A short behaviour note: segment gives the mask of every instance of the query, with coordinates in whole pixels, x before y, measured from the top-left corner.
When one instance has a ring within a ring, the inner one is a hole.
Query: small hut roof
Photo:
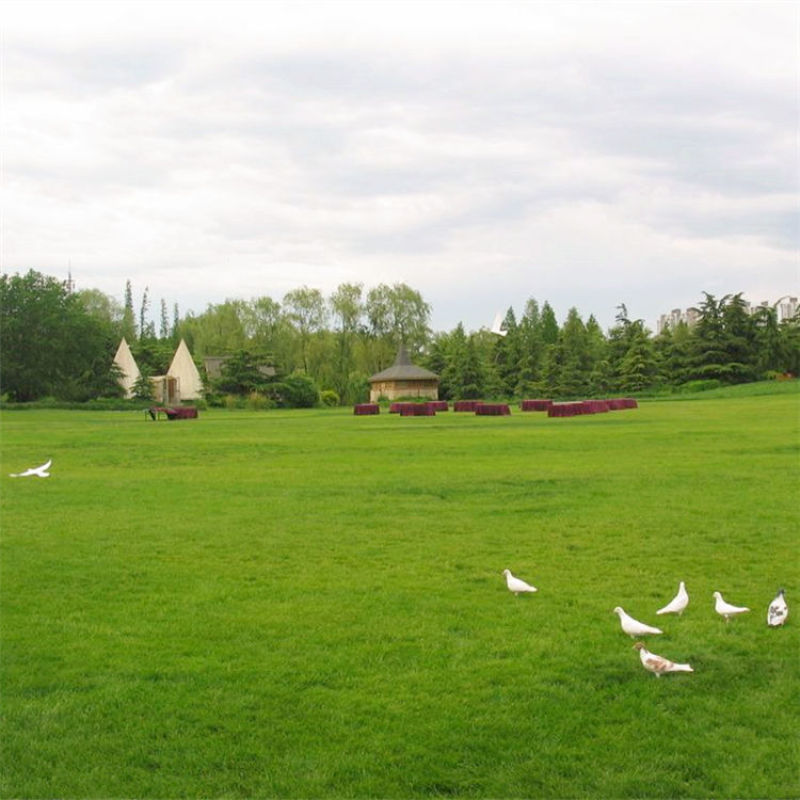
[[[370,383],[382,381],[401,380],[438,380],[438,375],[426,369],[417,366],[412,363],[405,347],[401,345],[398,351],[394,364],[390,367],[380,372],[373,375],[368,379]]]

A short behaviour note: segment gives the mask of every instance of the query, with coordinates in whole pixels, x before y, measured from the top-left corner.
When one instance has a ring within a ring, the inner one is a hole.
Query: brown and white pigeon
[[[726,602],[723,598],[720,592],[716,591],[712,594],[715,599],[715,608],[716,612],[725,618],[726,622],[730,621],[730,618],[750,611],[749,607],[739,607]]]
[[[507,569],[505,569],[502,574],[506,577],[507,586],[509,590],[518,596],[521,593],[533,593],[539,591],[535,587],[516,577]]]
[[[784,624],[788,616],[788,606],[785,599],[785,591],[781,588],[778,593],[769,606],[767,617],[767,624],[771,627],[778,627]]]
[[[665,606],[657,611],[656,614],[659,615],[674,613],[681,615],[689,603],[689,597],[684,582],[681,580],[676,596]]]
[[[661,656],[650,652],[642,642],[637,642],[634,646],[639,652],[641,662],[644,667],[659,677],[663,674],[673,672],[694,672],[693,668],[688,664],[675,663]]]
[[[616,607],[612,612],[618,614],[623,632],[632,637],[634,637],[651,634],[662,634],[663,631],[655,627],[640,622],[629,615],[620,607]]]

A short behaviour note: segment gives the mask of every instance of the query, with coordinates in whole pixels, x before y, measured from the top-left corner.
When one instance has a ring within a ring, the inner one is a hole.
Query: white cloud
[[[701,291],[752,291],[777,297],[796,288],[797,208],[797,7],[791,4],[737,3],[386,2],[266,3],[29,3],[3,4],[3,269],[64,273],[69,263],[79,284],[120,296],[126,279],[188,310],[230,297],[280,296],[303,283],[330,292],[342,281],[409,283],[434,305],[434,327],[479,327],[498,305],[521,307],[530,295],[611,322],[618,301],[652,323],[660,311],[697,300]]]

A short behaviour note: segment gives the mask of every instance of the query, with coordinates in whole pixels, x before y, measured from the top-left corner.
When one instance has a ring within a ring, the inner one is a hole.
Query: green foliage
[[[773,383],[727,387],[728,399],[646,402],[639,409],[562,421],[520,412],[499,420],[449,413],[426,419],[356,418],[349,409],[296,412],[209,411],[193,422],[144,421],[141,413],[3,412],[0,562],[3,720],[0,789],[2,797],[290,797],[787,798],[799,796],[796,743],[797,619],[774,631],[763,620],[777,586],[798,587],[797,446],[785,431],[796,430],[797,385]],[[651,645],[656,652],[693,664],[695,673],[657,678],[644,671],[611,611],[616,604],[666,630]],[[28,465],[45,442],[55,466],[48,481],[9,479],[5,473]],[[754,611],[726,625],[712,610],[714,589]],[[652,617],[671,596],[684,579],[692,601],[682,617]],[[538,595],[516,598],[506,590],[501,571],[506,567],[538,586]]]
[[[369,397],[368,376],[392,364],[399,341],[404,341],[415,363],[428,367],[441,377],[440,392],[443,399],[492,397],[507,400],[546,395],[559,399],[661,391],[694,380],[717,380],[730,384],[753,381],[771,374],[800,373],[800,317],[778,323],[777,307],[762,306],[752,316],[740,293],[717,298],[704,292],[696,325],[681,323],[654,337],[641,319],[631,319],[625,304],[620,304],[614,326],[605,334],[592,315],[585,322],[573,307],[560,327],[550,303],[529,298],[518,321],[512,306],[505,315],[506,337],[497,337],[485,329],[467,333],[461,324],[450,332],[430,333],[430,306],[419,293],[403,283],[376,286],[365,293],[362,284],[341,284],[329,298],[309,286],[287,292],[281,304],[268,297],[226,301],[179,320],[177,309],[171,326],[161,300],[160,337],[146,317],[149,289],[143,291],[137,338],[130,281],[126,283],[124,308],[97,290],[82,290],[70,296],[60,282],[39,275],[40,281],[21,292],[31,301],[21,305],[8,296],[15,313],[0,314],[0,333],[5,339],[0,375],[4,392],[18,399],[50,395],[78,400],[117,392],[109,366],[121,333],[125,333],[140,369],[154,375],[167,373],[178,340],[183,337],[200,365],[206,355],[233,356],[221,383],[206,388],[221,395],[213,403],[229,392],[245,397],[254,391],[278,401],[279,389],[256,366],[270,364],[279,376],[301,371],[317,385],[335,390],[344,406],[363,401]],[[4,275],[3,291],[9,295],[13,281]]]
[[[319,397],[321,405],[328,407],[335,407],[341,404],[340,398],[337,392],[329,389],[321,391]]]
[[[247,397],[245,407],[254,411],[262,411],[275,407],[275,403],[268,397],[256,391],[252,391]]]
[[[466,335],[460,322],[444,346],[446,353],[446,365],[440,377],[440,396],[444,399],[479,399],[484,393],[485,385],[482,365],[477,352],[475,337]]]
[[[343,404],[350,405],[367,401],[370,394],[370,385],[367,376],[359,372],[354,372],[349,375],[347,384],[346,391],[341,400]]]
[[[405,345],[411,353],[417,353],[424,347],[430,336],[429,321],[432,307],[424,301],[420,293],[403,283],[398,283],[391,286],[382,284],[367,293],[365,308],[372,336],[394,355],[401,344]]]
[[[112,322],[86,310],[82,296],[69,293],[61,282],[31,270],[25,276],[0,274],[0,339],[3,349],[0,365],[0,384],[3,392],[16,401],[29,401],[49,395],[60,399],[83,400],[110,394],[113,377],[111,371],[116,333]]]
[[[147,336],[141,338],[131,346],[132,353],[141,372],[145,372],[152,376],[166,374],[175,352],[175,348],[170,340],[158,340]]]
[[[284,306],[287,311],[287,317],[295,329],[300,349],[300,363],[304,372],[309,373],[309,346],[312,337],[321,333],[327,321],[327,310],[324,299],[320,291],[306,286],[289,292],[284,297]]]
[[[687,382],[680,387],[681,392],[690,393],[703,392],[719,388],[723,383],[717,379],[706,379],[704,380],[695,380]]]
[[[133,399],[148,402],[153,400],[155,395],[154,388],[149,372],[140,370],[140,374],[137,378],[132,387]]]
[[[299,373],[295,373],[286,377],[281,381],[275,384],[272,390],[279,406],[283,408],[311,408],[319,404],[319,390],[313,379],[306,375]]]
[[[238,350],[225,360],[221,368],[221,377],[213,381],[213,391],[230,394],[247,395],[253,392],[265,392],[270,381],[259,369],[260,359],[246,350]]]

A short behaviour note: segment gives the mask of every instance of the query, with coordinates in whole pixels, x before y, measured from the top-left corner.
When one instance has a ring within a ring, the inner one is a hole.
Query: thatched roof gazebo
[[[434,400],[438,399],[439,376],[428,370],[417,366],[412,363],[405,347],[401,345],[398,351],[394,364],[390,367],[369,377],[370,389],[370,402],[377,402],[382,396],[390,401],[406,397],[422,398]]]

